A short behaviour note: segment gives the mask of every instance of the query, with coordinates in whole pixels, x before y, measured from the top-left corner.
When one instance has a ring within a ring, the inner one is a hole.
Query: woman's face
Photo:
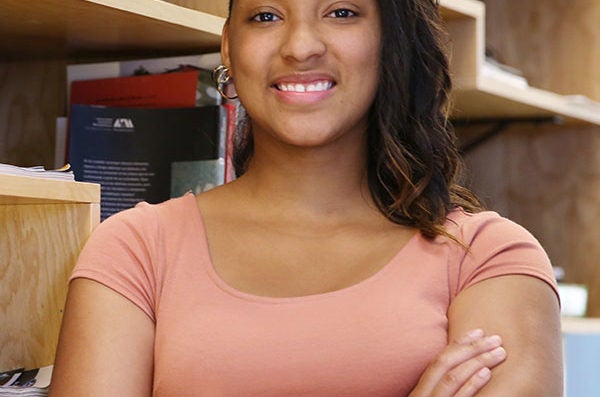
[[[318,146],[337,141],[343,137],[354,137],[362,140],[366,131],[368,111],[377,91],[381,38],[380,18],[377,0],[235,0],[229,23],[224,29],[222,50],[224,64],[229,66],[238,95],[252,120],[256,145],[262,136],[298,146]]]

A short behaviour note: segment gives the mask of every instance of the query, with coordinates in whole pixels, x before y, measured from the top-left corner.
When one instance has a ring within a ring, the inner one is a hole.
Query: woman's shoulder
[[[138,244],[142,241],[157,241],[167,236],[179,234],[179,230],[193,228],[192,224],[198,221],[197,208],[195,197],[192,193],[186,193],[185,195],[158,203],[140,202],[133,207],[116,213],[101,222],[94,230],[90,239],[92,241],[101,241],[106,244],[110,241],[127,245]]]
[[[129,223],[133,222],[140,225],[156,222],[158,218],[163,219],[167,221],[172,220],[177,220],[181,215],[186,214],[189,216],[191,211],[196,207],[195,195],[189,192],[181,196],[169,199],[159,203],[151,203],[144,201],[138,203],[134,206],[128,209],[119,212],[106,219],[103,223]]]
[[[502,275],[524,275],[533,276],[547,282],[556,292],[556,285],[550,260],[543,246],[531,232],[519,224],[493,211],[485,211],[474,213],[467,212],[462,209],[456,209],[449,215],[447,223],[447,231],[463,245],[454,244],[455,260],[449,261],[451,278],[450,283],[453,296],[468,286],[485,279]]]
[[[537,240],[530,231],[518,223],[493,211],[468,212],[462,208],[456,208],[448,214],[445,226],[447,232],[467,244],[467,245],[474,240],[484,240],[499,241],[509,239],[522,239],[538,243]]]

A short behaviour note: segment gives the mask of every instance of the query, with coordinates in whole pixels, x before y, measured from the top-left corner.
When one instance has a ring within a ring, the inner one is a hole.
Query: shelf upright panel
[[[445,27],[449,34],[448,53],[450,60],[450,70],[454,85],[461,87],[476,87],[485,53],[485,7],[482,2],[471,0],[440,0],[440,13],[444,21]]]
[[[67,281],[81,248],[100,219],[100,185],[7,175],[0,175],[0,325],[0,371],[19,367],[34,368],[49,365],[53,363],[67,290]]]

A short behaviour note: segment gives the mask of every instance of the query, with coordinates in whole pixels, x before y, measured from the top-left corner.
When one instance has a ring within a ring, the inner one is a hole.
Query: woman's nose
[[[316,21],[288,21],[280,50],[282,57],[299,62],[304,62],[322,56],[326,51],[327,46],[321,35],[320,30]]]

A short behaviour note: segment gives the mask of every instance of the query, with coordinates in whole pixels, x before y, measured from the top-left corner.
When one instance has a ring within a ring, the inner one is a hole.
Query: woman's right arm
[[[422,375],[417,385],[408,397],[474,397],[488,383],[491,377],[491,369],[500,364],[506,359],[506,351],[501,347],[502,341],[498,335],[486,336],[480,328],[469,332],[458,339],[448,344],[444,350],[435,358]]]
[[[53,372],[50,393],[50,397],[83,396],[89,397],[100,396],[138,397],[152,396],[154,335],[154,323],[144,312],[126,298],[109,288],[99,283],[88,279],[79,278],[73,280],[70,285]]]

